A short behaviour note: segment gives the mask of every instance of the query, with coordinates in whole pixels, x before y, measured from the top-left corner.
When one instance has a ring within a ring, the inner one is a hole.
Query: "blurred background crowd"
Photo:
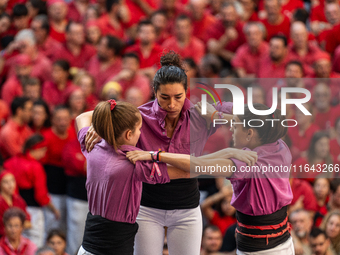
[[[340,182],[336,164],[340,164],[340,78],[340,37],[340,6],[337,0],[103,0],[0,0],[0,167],[0,254],[34,254],[39,247],[37,254],[75,254],[81,243],[87,211],[86,183],[86,163],[78,145],[74,123],[75,117],[86,110],[93,110],[98,101],[110,99],[124,100],[138,106],[152,100],[152,79],[158,68],[161,54],[171,49],[181,55],[188,78],[200,78],[212,84],[219,78],[236,85],[244,91],[251,85],[253,89],[253,102],[272,106],[272,88],[292,87],[307,88],[313,97],[305,106],[313,115],[307,117],[298,108],[288,107],[287,118],[298,120],[298,127],[290,128],[285,140],[292,152],[294,165],[298,168],[307,165],[316,169],[319,164],[325,172],[311,171],[307,174],[293,173],[290,181],[294,196],[289,212],[296,254],[340,255]],[[236,254],[235,231],[236,224],[235,209],[230,205],[232,190],[229,183],[222,179],[200,179],[201,203],[205,227],[202,239],[202,254]],[[221,127],[209,140],[204,151],[208,153],[231,146],[230,131]],[[202,91],[191,84],[187,96],[197,103]],[[230,93],[225,91],[220,94],[223,100],[231,100]],[[292,98],[300,97],[296,93],[287,95]],[[164,254],[168,254],[165,241]],[[241,81],[233,78],[246,78]]]

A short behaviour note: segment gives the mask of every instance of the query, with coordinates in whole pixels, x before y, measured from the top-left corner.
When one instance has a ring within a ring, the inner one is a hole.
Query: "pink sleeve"
[[[154,162],[153,164],[151,161],[137,161],[135,167],[135,174],[137,178],[137,180],[147,183],[152,184],[157,184],[157,183],[161,184],[165,183],[170,182],[170,179],[167,171],[167,167],[165,163],[157,163],[158,166],[160,171],[160,175],[158,174],[156,169],[152,170]],[[153,173],[153,176],[150,175]]]

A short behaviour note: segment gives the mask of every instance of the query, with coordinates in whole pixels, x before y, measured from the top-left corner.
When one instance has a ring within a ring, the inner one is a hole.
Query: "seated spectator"
[[[51,114],[49,108],[47,104],[44,100],[37,100],[37,101],[33,103],[32,114],[32,120],[30,124],[30,126],[33,132],[42,134],[43,133],[49,128],[51,127]]]
[[[25,79],[23,83],[23,96],[29,98],[32,102],[36,102],[37,100],[41,99],[41,90],[42,92],[40,81],[36,78],[27,78],[29,79]]]
[[[320,226],[321,229],[325,231],[326,235],[330,238],[333,250],[334,249],[337,255],[338,254],[340,253],[340,211],[338,210],[333,210],[335,211],[330,211],[325,217],[322,222]]]
[[[337,178],[336,178],[331,181],[330,190],[330,197],[328,205],[329,210],[336,210],[334,209],[340,210],[340,180]]]
[[[317,201],[314,195],[312,186],[306,181],[301,179],[295,178],[291,178],[289,179],[293,195],[293,198],[291,203],[288,208],[288,214],[291,212],[301,209],[303,209],[309,212],[313,218],[318,208],[317,203]]]
[[[102,35],[108,35],[115,36],[121,39],[125,39],[124,26],[130,21],[131,17],[130,11],[128,9],[125,4],[118,0],[107,0],[106,3],[106,9],[107,13],[102,16],[98,21],[99,26],[101,30]]]
[[[310,243],[312,250],[313,254],[318,255],[335,255],[335,253],[333,249],[332,251],[330,239],[329,238],[324,231],[323,231],[318,228],[313,228],[310,234]]]
[[[308,34],[306,26],[304,23],[297,21],[292,24],[290,32],[292,43],[289,47],[289,54],[292,59],[300,61],[306,68],[308,72],[306,73],[313,73],[312,66],[316,60],[316,58],[321,51],[321,49],[314,43],[308,41]]]
[[[314,226],[319,227],[323,218],[328,212],[327,204],[329,199],[330,187],[330,183],[329,179],[325,178],[316,178],[313,186],[314,188],[314,193],[317,200],[318,208],[314,220]]]
[[[84,92],[78,87],[74,86],[74,87],[68,94],[66,104],[70,111],[72,120],[74,121],[76,117],[82,113],[86,110],[86,102]],[[73,122],[71,123],[72,127],[73,127],[75,123]]]
[[[4,37],[7,33],[10,28],[11,24],[11,17],[6,13],[1,13],[1,11],[0,10],[1,15],[0,13],[0,38]]]
[[[48,194],[46,182],[46,174],[42,166],[38,161],[45,157],[47,148],[42,136],[37,134],[28,138],[24,146],[23,154],[13,157],[5,162],[4,167],[14,175],[17,182],[18,189],[20,194],[24,199],[27,204],[27,210],[32,216],[31,220],[32,226],[26,233],[29,238],[33,242],[39,247],[43,245],[44,241],[44,218],[43,207],[45,207],[54,213],[57,220],[60,216],[52,202]]]
[[[238,2],[240,2],[243,8],[243,12],[242,19],[244,22],[250,21],[248,22],[255,22],[259,20],[258,15],[256,8],[257,7],[255,1],[253,0],[241,0]]]
[[[1,172],[0,177],[0,215],[1,219],[3,219],[4,213],[10,208],[14,207],[19,208],[25,212],[25,215],[24,228],[30,228],[31,226],[31,217],[29,213],[27,211],[27,205],[25,201],[20,195],[16,193],[16,181],[14,175],[9,171],[5,170]],[[3,221],[0,221],[0,237],[3,237],[5,233],[4,225]]]
[[[232,195],[232,191],[231,187],[223,187],[220,191],[213,195],[207,198],[202,202],[201,207],[203,215],[208,220],[210,224],[217,226],[220,230],[223,236],[229,227],[237,222],[235,216],[236,211],[234,207],[230,205]],[[216,205],[216,211],[212,208],[215,203]]]
[[[266,31],[262,23],[258,22],[247,23],[244,27],[244,33],[246,37],[247,42],[238,48],[231,63],[235,69],[237,74],[239,78],[254,78],[261,59],[267,56],[269,52],[269,46],[264,40],[265,35]]]
[[[24,228],[25,217],[25,213],[21,209],[13,207],[9,209],[4,213],[3,220],[5,227],[5,236],[1,238],[0,243],[0,255],[17,255],[21,254],[30,255],[35,255],[37,248],[35,244],[28,239],[23,236],[22,237],[22,233]]]
[[[281,9],[282,13],[288,17],[290,19],[292,19],[293,13],[293,11],[299,8],[304,8],[304,2],[300,0],[282,0],[280,1],[281,5]]]
[[[27,98],[23,97],[19,97],[14,99],[11,106],[12,117],[8,121],[2,128],[0,132],[0,150],[2,154],[5,159],[16,155],[22,152],[23,146],[27,138],[32,135],[32,131],[27,124],[31,121],[32,109],[33,103]]]
[[[155,12],[151,15],[150,20],[155,28],[156,32],[156,43],[160,45],[162,45],[164,41],[170,37],[170,33],[167,30],[167,17],[165,12],[161,10]]]
[[[243,23],[239,19],[237,14],[235,5],[229,3],[222,6],[221,11],[221,20],[216,26],[215,24],[215,29],[211,29],[211,32],[209,32],[209,39],[207,45],[208,51],[222,58],[225,62],[229,63],[233,57],[238,47],[245,43],[246,41],[243,31]]]
[[[51,62],[48,58],[38,51],[33,31],[30,29],[24,29],[17,33],[15,37],[14,44],[18,49],[21,54],[27,54],[30,58],[32,62],[32,69],[31,76],[38,78],[42,82],[49,81],[51,78],[51,70],[52,66]],[[5,70],[8,70],[8,76],[15,75],[15,69],[18,62],[20,62],[20,56],[15,56],[9,57],[13,50],[13,48],[9,49],[11,50],[6,51],[5,58],[8,58],[5,66]],[[10,46],[6,47],[9,48]]]
[[[202,77],[207,78],[218,78],[220,77],[220,73],[222,69],[222,64],[219,58],[212,54],[206,54],[203,58],[199,66],[200,73]]]
[[[66,41],[61,49],[56,54],[55,59],[64,59],[68,61],[71,67],[84,68],[89,60],[95,55],[96,51],[94,47],[90,45],[85,42],[85,37],[84,26],[80,23],[71,22],[68,23],[65,30],[66,32]]]
[[[332,66],[331,59],[330,55],[324,52],[320,52],[322,53],[318,53],[316,57],[315,55],[314,70],[315,74],[312,76],[310,77],[315,78],[339,78],[340,76],[340,74],[337,73],[332,71]],[[335,53],[334,58],[334,63],[336,63],[337,59],[337,53]]]
[[[202,246],[200,255],[212,255],[220,250],[220,249],[222,245],[222,235],[220,230],[217,226],[211,225],[207,226],[203,229],[202,243]]]
[[[30,18],[28,14],[28,10],[25,4],[16,4],[13,9],[12,17],[13,19],[13,24],[16,31],[16,32],[29,28],[29,22]]]
[[[38,15],[32,20],[31,24],[31,28],[34,33],[35,38],[37,43],[38,52],[40,52],[41,53],[52,61],[54,61],[56,57],[56,52],[60,51],[62,48],[62,44],[56,40],[52,38],[49,34],[50,30],[50,26],[48,18],[46,15],[40,14],[42,15]]]
[[[26,2],[26,6],[28,10],[28,14],[30,18],[30,21],[38,15],[43,13],[46,12],[46,2],[45,2],[41,0],[30,0]]]
[[[47,245],[53,249],[55,253],[55,255],[69,255],[65,252],[66,248],[66,238],[65,234],[61,231],[57,229],[52,229],[48,234],[46,241]]]
[[[289,216],[290,221],[292,225],[292,228],[294,232],[293,237],[294,246],[295,250],[295,254],[311,254],[311,249],[309,241],[309,237],[313,224],[312,218],[308,211],[301,209],[299,209],[299,210],[291,212]]]
[[[84,19],[86,11],[89,6],[89,0],[74,0],[68,3],[68,9],[67,18],[68,20],[72,20],[80,23],[84,21]]]
[[[317,21],[312,22],[312,29],[318,37],[317,38],[320,45],[323,49],[325,49],[326,43],[326,39],[332,28],[340,23],[340,7],[338,2],[329,2],[325,3],[324,11],[326,18],[327,22],[323,22]]]
[[[333,169],[333,162],[332,157],[329,150],[329,135],[325,132],[319,131],[321,132],[315,132],[311,140],[310,145],[308,149],[307,156],[298,158],[297,160],[293,162],[293,167],[296,168],[296,173],[293,174],[295,177],[302,178],[312,184],[315,178],[316,178],[322,174],[326,174],[325,176],[328,178],[332,178],[333,176],[334,169],[331,170],[328,168],[331,163]],[[307,166],[310,171],[300,171]],[[324,164],[327,164],[328,167],[326,169]],[[323,172],[326,170],[327,174]]]
[[[2,127],[6,122],[10,114],[10,111],[8,106],[5,102],[4,100],[0,99],[0,131]]]
[[[303,88],[305,87],[304,80],[302,79],[304,76],[304,69],[302,63],[299,61],[293,60],[289,62],[288,62],[285,68],[285,79],[287,87],[292,87]]]
[[[333,157],[334,163],[335,164],[340,164],[340,117],[337,117],[337,118],[334,124],[335,133],[335,137],[330,141],[330,152]]]
[[[66,2],[62,0],[48,0],[47,3],[47,7],[50,26],[50,37],[55,40],[61,43],[65,43],[65,33],[68,22],[66,18],[67,13],[68,9]]]
[[[117,81],[122,87],[122,97],[126,99],[126,94],[129,89],[135,87],[140,89],[143,93],[142,104],[143,104],[149,101],[151,97],[151,89],[150,82],[147,77],[143,75],[140,71],[140,59],[135,53],[131,52],[132,53],[126,53],[123,57],[122,66],[122,70],[116,75],[109,80],[113,81]]]
[[[306,115],[301,112],[298,108],[295,108],[295,120],[299,123],[297,126],[289,128],[287,133],[289,137],[292,142],[291,149],[290,147],[293,158],[293,161],[302,156],[307,156],[307,151],[310,147],[310,143],[314,133],[318,131],[319,127],[313,123],[313,119],[312,115]],[[304,105],[310,113],[312,110],[312,106],[309,104],[304,104]]]
[[[151,79],[152,79],[156,71],[160,66],[160,57],[162,53],[163,49],[162,47],[156,44],[156,31],[154,25],[150,21],[146,20],[147,21],[141,21],[138,26],[137,33],[137,39],[140,42],[128,48],[127,48],[126,52],[135,52],[140,60],[140,64],[141,72],[146,75]]]
[[[95,94],[95,81],[93,77],[87,73],[80,73],[78,77],[74,79],[75,84],[79,86],[83,92],[85,96],[86,100],[87,108],[89,110],[93,110],[99,101],[97,96]]]
[[[194,59],[196,63],[199,63],[205,52],[205,47],[202,41],[195,37],[192,33],[193,30],[190,18],[186,15],[182,15],[177,17],[175,25],[175,36],[168,39],[162,44],[162,48],[169,50],[173,50],[183,58],[190,58]]]
[[[56,106],[60,104],[65,104],[67,99],[68,94],[73,88],[75,86],[70,79],[70,72],[69,74],[70,67],[69,63],[65,60],[58,60],[53,63],[52,74],[52,81],[43,83],[43,91],[42,96],[45,101],[49,104],[51,111]]]
[[[339,71],[340,73],[340,47],[337,47],[335,50],[333,57],[332,66],[332,70],[331,75],[328,76],[332,78],[338,78],[339,76],[340,75],[335,76],[334,73],[334,72],[338,72],[336,73],[337,75]],[[330,59],[328,58],[326,59],[330,61]],[[333,73],[333,77],[332,76]]]
[[[88,64],[87,69],[88,73],[93,76],[96,82],[96,91],[98,96],[100,92],[105,83],[109,80],[109,78],[117,74],[121,71],[121,64],[122,66],[121,57],[121,53],[123,44],[117,37],[113,37],[109,35],[102,37],[97,48],[97,54],[91,58]]]
[[[23,82],[28,79],[29,79],[30,75],[32,72],[32,62],[29,56],[25,54],[21,54],[17,57],[17,61],[15,65],[15,75],[9,77],[3,85],[2,88],[2,97],[9,107],[11,103],[15,97],[19,97],[23,95]]]
[[[191,79],[194,78],[198,78],[200,77],[198,69],[199,69],[197,64],[194,60],[190,58],[187,58],[183,60],[184,70],[186,70],[187,79],[188,85],[187,94],[187,98],[191,99],[190,98],[190,89],[192,87],[195,88],[195,84],[192,84],[192,86],[190,87],[191,83],[190,82]]]
[[[101,99],[105,101],[111,99],[115,99],[116,101],[121,100],[122,96],[122,87],[119,83],[112,81],[110,81],[104,85],[101,95]]]
[[[280,1],[278,0],[264,0],[264,4],[267,15],[266,19],[261,20],[261,21],[264,25],[265,26],[267,31],[267,36],[265,40],[270,41],[273,36],[279,34],[283,35],[288,39],[289,39],[290,33],[290,21],[288,17],[282,13],[282,6]]]
[[[101,38],[101,31],[98,24],[97,20],[89,20],[86,24],[85,28],[86,36],[86,41],[93,46],[97,46],[98,45]]]

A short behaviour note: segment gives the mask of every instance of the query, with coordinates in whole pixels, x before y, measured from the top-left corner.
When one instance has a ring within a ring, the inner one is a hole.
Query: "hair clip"
[[[117,104],[115,100],[113,99],[109,99],[111,100],[106,101],[110,103],[110,107],[111,111],[114,109]]]

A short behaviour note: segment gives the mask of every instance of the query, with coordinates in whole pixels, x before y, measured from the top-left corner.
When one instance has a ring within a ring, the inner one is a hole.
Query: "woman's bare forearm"
[[[93,111],[91,111],[83,113],[76,117],[76,130],[77,132],[83,128],[86,127],[91,126],[92,120]]]

